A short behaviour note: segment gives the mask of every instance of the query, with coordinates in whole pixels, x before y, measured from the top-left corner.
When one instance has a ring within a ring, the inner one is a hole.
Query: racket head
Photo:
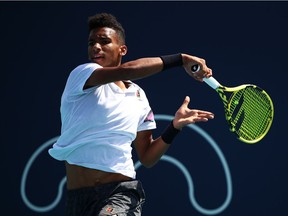
[[[247,84],[236,87],[230,88],[221,86],[217,91],[222,91],[231,92],[230,98],[228,100],[226,106],[226,110],[225,114],[230,130],[237,135],[238,139],[244,142],[249,144],[253,144],[260,141],[268,132],[272,124],[274,116],[274,108],[272,100],[266,91],[255,85],[251,84]]]

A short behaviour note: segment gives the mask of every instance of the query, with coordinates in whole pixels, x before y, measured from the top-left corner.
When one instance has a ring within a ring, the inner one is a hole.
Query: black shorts
[[[71,190],[67,190],[66,205],[66,216],[140,216],[141,214],[142,206],[145,200],[145,194],[140,181],[136,180],[131,181],[119,182],[100,185],[95,187],[90,187],[78,189]]]

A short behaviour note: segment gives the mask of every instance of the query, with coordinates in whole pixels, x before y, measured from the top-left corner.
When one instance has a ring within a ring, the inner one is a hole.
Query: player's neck
[[[115,82],[114,82],[119,88],[123,90],[128,89],[131,83],[127,81],[117,81]]]

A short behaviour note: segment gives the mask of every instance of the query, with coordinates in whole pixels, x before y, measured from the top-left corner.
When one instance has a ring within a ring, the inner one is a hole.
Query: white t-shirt
[[[122,90],[114,83],[105,84],[83,90],[85,82],[89,78],[93,71],[101,66],[94,63],[88,63],[76,67],[71,73],[67,81],[61,100],[61,119],[62,123],[61,134],[58,140],[49,150],[49,154],[54,158],[58,160],[64,160],[71,164],[75,164],[81,166],[101,170],[108,172],[119,173],[132,178],[136,177],[131,150],[132,150],[131,143],[135,138],[138,131],[151,129],[155,129],[156,125],[153,113],[150,107],[144,91],[139,86],[132,82],[128,89]]]

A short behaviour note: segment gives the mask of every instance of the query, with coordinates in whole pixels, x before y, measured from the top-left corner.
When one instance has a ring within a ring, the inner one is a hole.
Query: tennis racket
[[[224,105],[225,116],[229,126],[230,131],[236,134],[238,139],[244,142],[249,144],[253,144],[260,141],[268,132],[271,126],[273,120],[274,114],[274,110],[273,103],[270,97],[264,90],[257,86],[252,84],[245,84],[235,87],[227,87],[220,84],[215,78],[211,77],[202,79],[206,83],[218,93]],[[195,65],[190,69],[194,72],[196,72],[200,69],[200,65]]]

